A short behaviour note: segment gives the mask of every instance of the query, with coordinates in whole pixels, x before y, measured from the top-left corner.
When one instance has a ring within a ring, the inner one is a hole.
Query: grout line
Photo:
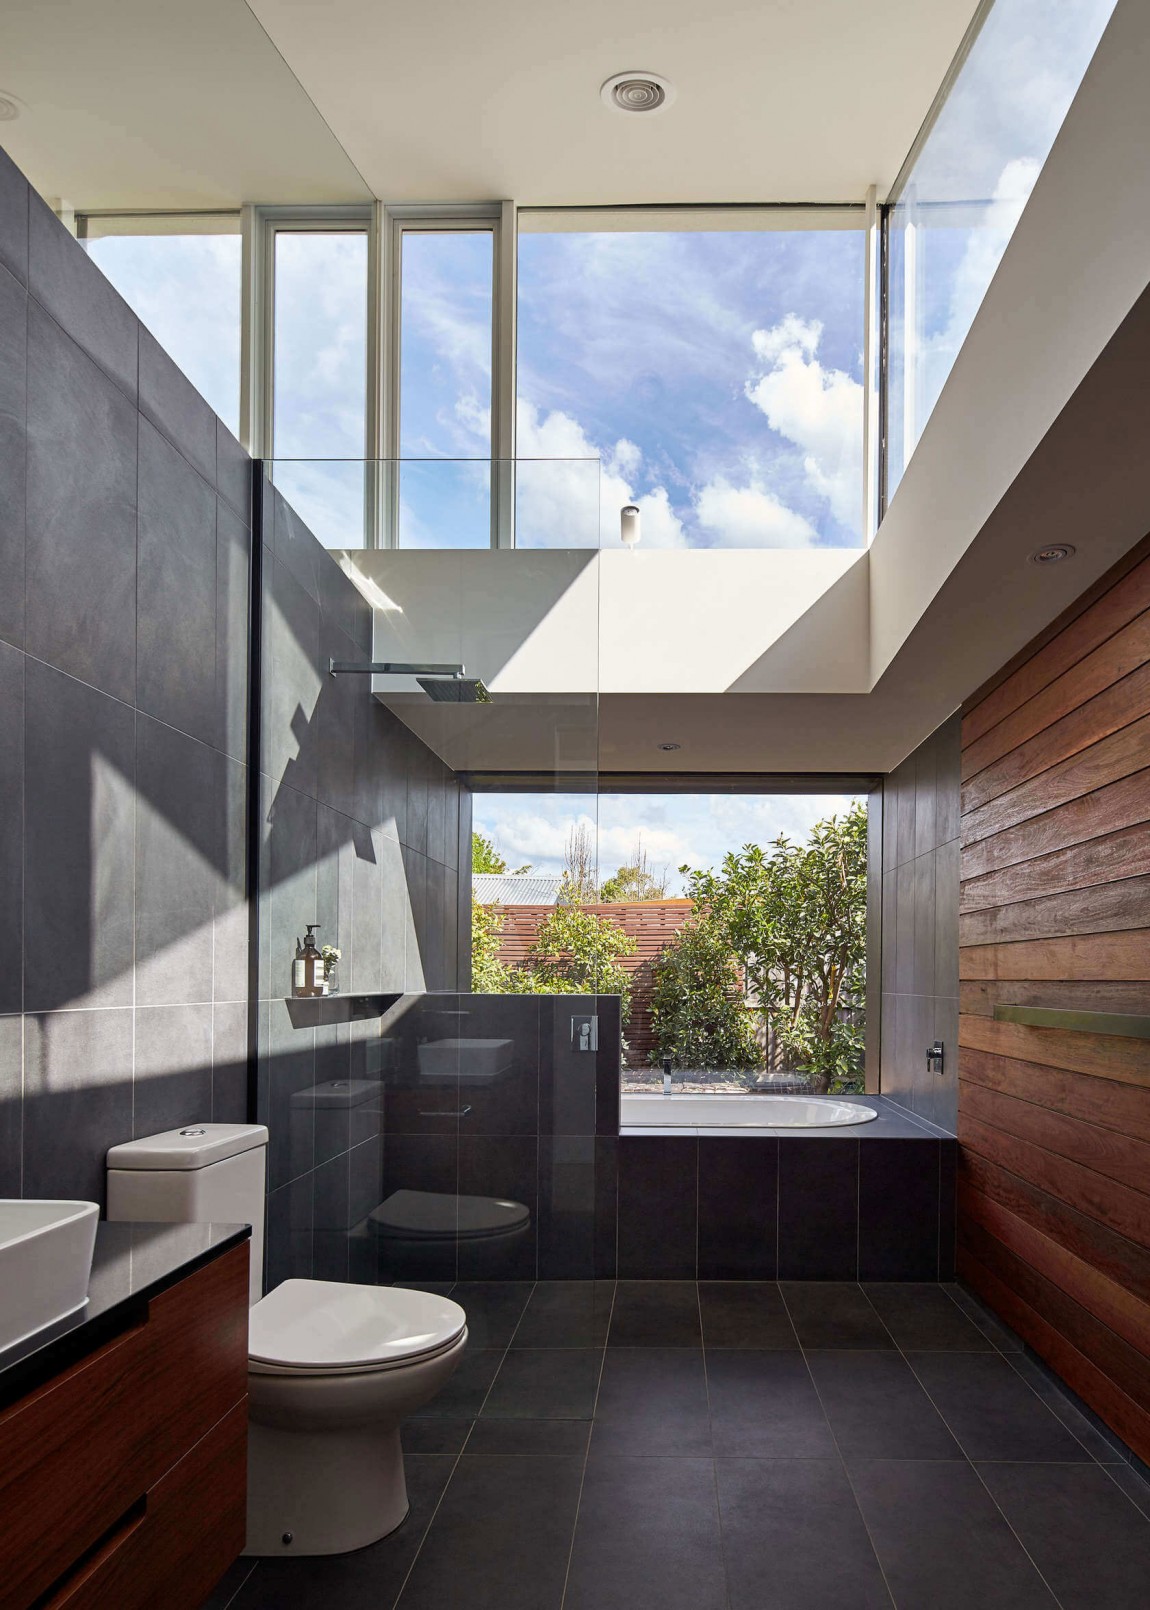
[[[699,1318],[700,1336],[700,1347],[704,1376],[704,1387],[707,1404],[709,1440],[711,1447],[710,1458],[720,1554],[720,1564],[723,1576],[725,1606],[730,1610],[731,1602],[727,1562],[714,1442],[705,1334],[699,1282],[695,1280],[696,1304]]]
[[[826,1410],[807,1356],[807,1350],[802,1342],[798,1327],[791,1312],[780,1282],[779,1293],[785,1312],[794,1332],[800,1355],[826,1423],[844,1475],[869,1542],[877,1565],[892,1606],[896,1606],[895,1598],[890,1586],[883,1563],[857,1493],[847,1462],[842,1454],[838,1439]],[[880,1325],[884,1324],[876,1312]],[[863,1291],[863,1298],[870,1304]],[[862,1286],[856,1282],[860,1291]]]
[[[574,1551],[574,1547],[594,1430],[599,1398],[613,1319],[618,1284],[616,1280],[613,1284],[611,1304],[596,1384],[587,1443],[585,1447],[565,1572],[558,1610],[563,1610],[566,1600]]]
[[[258,1559],[253,1560],[250,1568],[227,1601],[221,1610],[230,1610],[231,1606],[236,1605],[243,1590],[251,1580],[260,1563]]]

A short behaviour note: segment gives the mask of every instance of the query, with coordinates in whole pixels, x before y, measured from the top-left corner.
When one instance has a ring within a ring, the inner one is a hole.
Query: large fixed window
[[[207,214],[86,215],[77,219],[77,233],[89,254],[163,347],[234,433],[240,429],[241,351],[241,238],[239,213]]]
[[[888,335],[886,462],[886,497],[893,495],[924,429],[1112,13],[1116,0],[997,0],[985,13],[931,121],[891,192],[887,229]]]
[[[600,540],[618,542],[620,506],[639,506],[643,547],[852,547],[865,542],[863,472],[867,217],[864,207],[819,209],[629,209],[519,212],[517,450],[520,460],[599,459]],[[554,506],[570,495],[569,478],[520,473],[517,545],[567,546],[567,527]]]

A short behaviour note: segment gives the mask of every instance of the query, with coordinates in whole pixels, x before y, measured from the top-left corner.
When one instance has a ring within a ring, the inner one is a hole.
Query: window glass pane
[[[931,413],[1114,8],[1114,0],[1067,0],[1053,7],[1044,0],[997,0],[978,34],[891,213],[889,224],[889,306],[887,497],[893,494]]]
[[[436,461],[401,464],[398,535],[401,545],[421,547],[487,547],[491,541],[492,341],[494,237],[490,230],[442,231],[408,230],[402,234],[399,449],[401,460]]]
[[[365,231],[278,231],[275,237],[274,446],[276,482],[323,543],[333,547],[360,547],[363,543],[366,412],[367,236]]]
[[[196,220],[188,220],[188,233],[179,232],[179,220],[163,220],[164,233],[103,233],[111,227],[108,220],[92,221],[100,234],[84,241],[90,255],[158,341],[233,433],[239,430],[241,316],[241,246],[238,219],[232,224],[211,223],[212,233],[196,232]]]
[[[563,546],[573,501],[586,496],[586,476],[572,461],[600,458],[600,540],[617,545],[621,505],[640,506],[643,548],[855,546],[861,544],[865,234],[854,228],[785,227],[522,233],[519,241],[517,542],[521,546]]]

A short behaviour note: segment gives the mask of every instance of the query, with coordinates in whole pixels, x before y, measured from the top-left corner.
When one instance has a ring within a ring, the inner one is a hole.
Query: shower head
[[[416,680],[434,702],[466,703],[490,703],[490,694],[481,679],[458,676],[417,676]]]
[[[342,674],[364,674],[376,676],[412,676],[434,702],[468,703],[490,703],[490,695],[484,683],[478,678],[467,678],[464,665],[384,662],[361,663],[338,661],[329,658],[329,674],[334,676]]]

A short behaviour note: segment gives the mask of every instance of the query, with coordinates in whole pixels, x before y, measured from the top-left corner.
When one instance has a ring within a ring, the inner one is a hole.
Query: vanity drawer
[[[165,1610],[197,1610],[245,1545],[247,1410],[246,1402],[237,1406],[149,1491],[144,1502],[43,1603],[43,1610],[148,1610],[161,1602]]]
[[[0,1512],[6,1519],[0,1534],[0,1610],[22,1610],[69,1572],[84,1555],[115,1529],[158,1481],[247,1394],[248,1249],[246,1244],[232,1249],[150,1301],[145,1319],[0,1415]]]

